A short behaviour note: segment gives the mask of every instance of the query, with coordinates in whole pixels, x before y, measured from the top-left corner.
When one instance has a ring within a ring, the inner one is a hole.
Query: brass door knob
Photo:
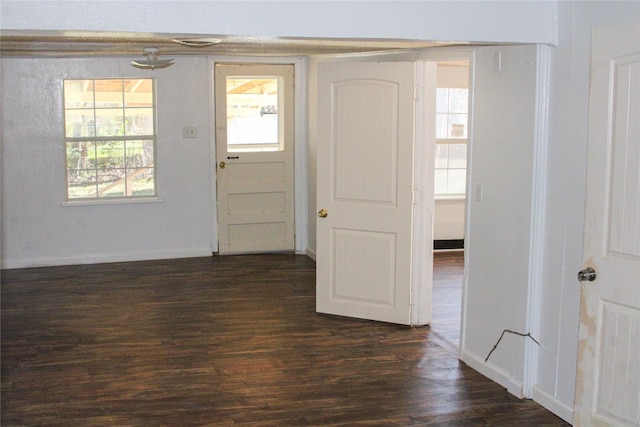
[[[327,217],[328,215],[328,211],[325,209],[321,209],[318,213],[318,217],[323,218]]]
[[[227,164],[223,161],[219,163],[219,165],[220,169],[225,169],[226,165]]]

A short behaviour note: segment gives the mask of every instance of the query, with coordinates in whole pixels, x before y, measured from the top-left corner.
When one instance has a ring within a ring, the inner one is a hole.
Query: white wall
[[[464,239],[465,223],[466,210],[464,200],[456,200],[436,199],[434,205],[433,240],[457,240]]]
[[[210,255],[212,251],[212,198],[210,170],[209,61],[205,57],[176,58],[176,65],[165,70],[145,71],[135,69],[127,59],[1,59],[2,82],[2,266],[6,268],[45,265]],[[148,203],[114,204],[99,206],[60,206],[65,200],[65,170],[62,111],[62,78],[84,78],[89,77],[119,77],[152,76],[157,79],[158,140],[157,145],[157,183],[160,202]],[[182,139],[183,125],[195,125],[199,131],[197,139]]]
[[[475,194],[477,186],[482,185],[482,200],[471,196],[468,201],[470,214],[465,246],[467,255],[465,296],[466,310],[463,320],[462,359],[468,364],[506,387],[513,394],[522,397],[525,371],[525,338],[507,335],[486,364],[485,359],[504,329],[527,333],[528,275],[531,250],[532,192],[534,175],[532,159],[535,145],[537,77],[537,46],[496,47],[479,48],[476,52],[472,125],[470,177],[470,193]],[[495,54],[500,54],[502,59],[501,70],[495,67]]]
[[[385,1],[373,2],[351,1],[130,1],[19,1],[3,0],[0,27],[6,29],[87,30],[265,36],[403,39],[441,40],[448,41],[554,43],[556,39],[556,1],[525,1],[511,2],[489,1]]]
[[[640,1],[582,1],[578,2],[559,2],[559,46],[551,49],[550,125],[548,151],[545,228],[545,246],[541,294],[540,338],[550,350],[539,350],[537,384],[534,390],[534,398],[556,413],[570,419],[573,402],[578,331],[580,286],[575,277],[582,266],[587,137],[591,27],[596,26],[640,22]]]

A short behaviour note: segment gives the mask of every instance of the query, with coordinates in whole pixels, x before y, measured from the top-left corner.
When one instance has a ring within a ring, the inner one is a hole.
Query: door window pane
[[[227,151],[231,152],[244,151],[281,151],[281,119],[279,113],[279,95],[280,77],[238,77],[228,76],[226,83],[227,129]]]

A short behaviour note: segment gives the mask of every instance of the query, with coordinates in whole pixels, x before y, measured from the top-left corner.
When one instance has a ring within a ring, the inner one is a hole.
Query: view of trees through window
[[[92,199],[122,197],[152,196],[156,194],[155,177],[155,116],[154,79],[136,79],[93,79],[64,81],[65,143],[67,186],[67,199]]]

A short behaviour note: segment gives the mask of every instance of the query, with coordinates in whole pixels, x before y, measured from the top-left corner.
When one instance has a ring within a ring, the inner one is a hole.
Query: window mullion
[[[127,178],[128,174],[127,153],[127,125],[126,121],[125,98],[125,90],[124,79],[121,80],[122,90],[121,95],[122,113],[122,130],[124,138],[123,145],[123,156],[124,178],[124,193],[125,197],[129,195],[128,186],[129,183]]]

